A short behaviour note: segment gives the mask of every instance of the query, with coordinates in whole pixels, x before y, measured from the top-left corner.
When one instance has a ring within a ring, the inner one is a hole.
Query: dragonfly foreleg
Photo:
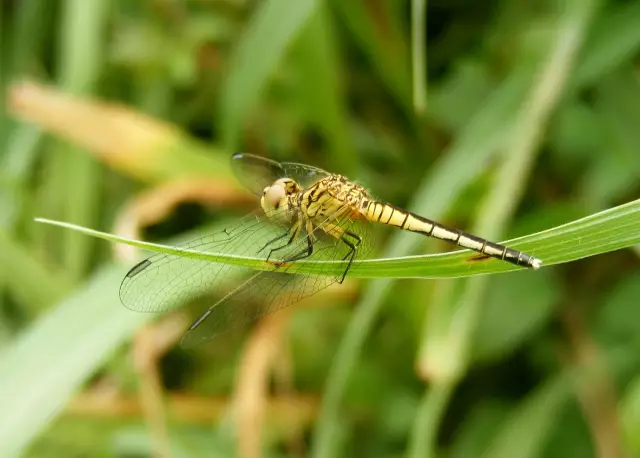
[[[287,247],[292,244],[297,237],[300,231],[301,227],[299,223],[296,223],[291,229],[281,236],[276,239],[272,240],[269,244],[281,239],[285,236],[292,232],[291,236],[287,242],[283,245],[276,248],[271,249],[266,259],[268,263],[273,253],[283,249]]]
[[[301,251],[295,255],[285,260],[284,262],[291,262],[295,261],[311,256],[313,253],[313,242],[312,238],[310,234],[306,235],[307,244],[307,248]]]
[[[302,229],[302,224],[299,220],[289,231],[284,234],[285,235],[292,231],[291,236],[287,242],[281,246],[270,250],[269,254],[266,260],[268,263],[273,253],[286,248],[292,244],[298,237]],[[312,252],[312,245],[310,235],[307,235],[308,241],[308,248],[293,256],[293,258],[301,259],[300,256],[301,253],[307,253],[304,257],[310,256]],[[279,237],[268,243],[271,243],[283,238],[283,236],[279,236]],[[287,259],[282,262],[288,262],[296,259]],[[280,263],[281,261],[276,262]]]
[[[271,240],[266,243],[258,252],[259,253],[266,249],[268,246],[286,237],[290,233],[293,228],[294,227],[291,227],[282,234]],[[290,244],[292,240],[291,240],[287,243]]]

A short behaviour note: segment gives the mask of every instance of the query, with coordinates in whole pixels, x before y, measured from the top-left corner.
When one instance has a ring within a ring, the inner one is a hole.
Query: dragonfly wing
[[[330,173],[322,169],[304,164],[288,162],[282,162],[280,164],[284,172],[284,176],[295,180],[302,188],[306,188],[313,184],[319,180],[330,175]]]
[[[232,168],[236,176],[241,183],[254,194],[261,196],[265,187],[269,186],[279,178],[283,177],[285,172],[280,163],[266,158],[246,153],[237,153],[232,156],[231,162]]]
[[[338,261],[348,260],[353,249],[347,244],[322,230],[325,225],[321,225],[313,231],[313,252],[311,256],[304,258],[304,261],[325,261],[313,264],[313,274],[296,274],[295,263],[286,261],[304,252],[309,248],[305,236],[285,247],[269,259],[283,262],[276,270],[258,272],[232,290],[204,313],[191,327],[183,339],[183,345],[189,347],[216,336],[226,331],[251,322],[261,317],[295,303],[318,292],[343,279],[345,272],[328,274],[326,261]],[[345,269],[352,268],[357,261],[367,255],[371,247],[371,239],[368,233],[369,225],[348,219],[332,224],[358,237],[360,241],[356,249],[353,264],[345,263]]]
[[[121,283],[120,296],[122,303],[129,309],[140,312],[158,312],[176,309],[188,302],[233,282],[254,271],[245,267],[213,262],[198,257],[194,252],[228,254],[240,256],[266,258],[266,252],[262,249],[269,241],[286,233],[288,228],[273,223],[266,219],[260,211],[247,216],[231,227],[219,232],[192,241],[178,247],[191,251],[182,255],[174,255],[159,253],[148,258],[133,267],[127,274]]]
[[[236,176],[243,185],[255,194],[261,196],[265,187],[269,186],[275,182],[278,178],[291,178],[304,188],[314,183],[318,180],[329,175],[329,173],[321,169],[307,165],[287,162],[280,163],[266,158],[246,153],[237,153],[232,156],[232,167]]]
[[[336,281],[333,277],[325,276],[303,277],[282,271],[265,271],[256,273],[224,297],[220,301],[210,308],[197,320],[193,324],[182,340],[182,346],[191,347],[228,331],[250,323],[261,317],[297,302],[327,287]]]

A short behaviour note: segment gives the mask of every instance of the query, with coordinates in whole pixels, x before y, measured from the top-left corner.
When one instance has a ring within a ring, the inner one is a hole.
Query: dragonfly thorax
[[[266,215],[270,218],[277,218],[287,221],[291,220],[295,209],[291,205],[291,196],[296,195],[300,190],[299,185],[293,180],[289,178],[282,178],[277,180],[270,186],[265,187],[261,199],[261,206]]]

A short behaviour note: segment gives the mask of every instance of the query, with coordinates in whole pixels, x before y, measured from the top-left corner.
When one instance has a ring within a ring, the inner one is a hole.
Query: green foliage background
[[[132,403],[148,389],[130,357],[134,336],[157,317],[126,311],[119,303],[116,290],[128,266],[113,260],[111,247],[86,235],[33,223],[36,215],[109,231],[128,202],[186,172],[211,167],[212,185],[233,181],[225,161],[238,150],[314,165],[358,179],[382,199],[491,239],[502,240],[549,229],[638,199],[640,187],[640,2],[616,0],[421,0],[261,0],[58,0],[2,0],[0,76],[4,95],[24,76],[48,83],[64,93],[116,102],[179,127],[173,143],[158,145],[159,151],[133,151],[130,160],[142,160],[135,174],[2,111],[0,130],[0,456],[162,456],[246,456],[237,441],[245,439],[231,408],[238,368],[252,329],[217,340],[192,353],[173,347],[160,361],[164,399],[222,400],[223,411],[202,422],[193,411],[166,417],[167,449],[152,432],[154,415],[114,413],[106,405],[89,414],[70,407],[79,394],[109,388]],[[438,274],[436,258],[401,264],[405,271],[356,282],[357,298],[325,298],[321,307],[296,307],[277,352],[288,367],[288,391],[311,407],[311,421],[282,419],[277,407],[265,411],[261,445],[263,456],[468,457],[616,457],[640,455],[640,266],[637,246],[543,269],[458,279],[401,279]],[[560,232],[553,245],[532,241],[533,254],[558,262],[638,244],[640,225],[637,201],[600,217],[604,225],[572,235]],[[223,226],[246,211],[245,205],[211,207],[185,204],[145,233],[145,240],[181,240]],[[396,257],[440,251],[447,247],[413,234],[383,231],[377,256]],[[269,386],[270,399],[282,395],[282,373]]]

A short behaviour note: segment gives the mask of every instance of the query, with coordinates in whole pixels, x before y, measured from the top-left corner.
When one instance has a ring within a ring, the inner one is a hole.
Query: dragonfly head
[[[292,215],[292,210],[289,204],[289,196],[298,193],[300,189],[299,185],[293,180],[289,178],[280,178],[270,186],[264,188],[261,203],[262,208],[267,216],[271,218],[276,216],[287,221],[291,219]]]

